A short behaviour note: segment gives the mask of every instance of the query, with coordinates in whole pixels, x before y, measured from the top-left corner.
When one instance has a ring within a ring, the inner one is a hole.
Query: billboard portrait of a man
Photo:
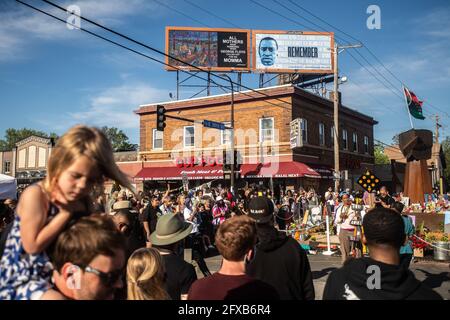
[[[274,38],[270,37],[265,37],[260,41],[258,50],[259,54],[261,63],[265,66],[271,66],[275,64],[275,62],[277,55],[278,46],[277,42]]]

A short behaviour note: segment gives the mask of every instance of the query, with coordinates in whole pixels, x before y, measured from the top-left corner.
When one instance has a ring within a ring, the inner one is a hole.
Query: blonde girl
[[[153,248],[142,248],[135,251],[128,260],[127,269],[127,292],[128,300],[169,300],[170,298],[164,287],[164,276],[165,272],[162,259],[158,251]]]
[[[51,289],[50,278],[52,267],[46,252],[51,251],[49,247],[65,227],[83,215],[91,213],[93,202],[90,195],[94,189],[100,187],[106,179],[110,179],[129,189],[133,189],[127,179],[114,162],[112,147],[106,136],[101,130],[84,126],[75,126],[59,139],[48,160],[47,173],[45,180],[29,187],[22,194],[16,210],[17,214],[5,244],[5,248],[0,261],[0,299],[19,299],[23,300],[38,299],[52,299],[58,297],[57,293]]]

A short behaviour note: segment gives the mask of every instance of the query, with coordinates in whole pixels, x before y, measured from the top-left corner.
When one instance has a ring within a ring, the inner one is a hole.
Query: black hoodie
[[[376,261],[370,258],[361,258],[359,259],[352,259],[346,262],[343,267],[332,272],[328,278],[324,289],[323,300],[442,300],[439,294],[422,284],[409,269],[404,269],[399,266],[391,265]],[[375,269],[380,270],[380,289],[373,288],[377,283],[373,281],[376,274]]]
[[[281,300],[315,300],[315,294],[309,262],[306,253],[301,247],[297,241],[283,233],[277,231],[274,227],[266,225],[262,226],[258,224],[258,242],[254,258],[247,266],[246,270],[248,275],[272,285],[277,291]]]

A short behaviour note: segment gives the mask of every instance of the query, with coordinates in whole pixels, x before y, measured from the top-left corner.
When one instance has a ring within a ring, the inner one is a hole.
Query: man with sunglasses
[[[55,289],[68,299],[79,300],[111,300],[115,298],[115,292],[124,286],[123,278],[126,261],[126,242],[123,236],[117,229],[111,218],[107,216],[96,216],[82,217],[78,222],[62,233],[58,238],[51,259],[54,265],[53,280]]]
[[[259,46],[259,50],[258,50],[260,58],[261,63],[265,66],[272,66],[275,64],[275,60],[277,55],[278,46],[277,42],[274,38],[270,37],[265,37],[260,41]]]

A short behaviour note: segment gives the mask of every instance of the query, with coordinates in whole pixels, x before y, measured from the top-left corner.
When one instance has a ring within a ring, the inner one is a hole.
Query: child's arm
[[[18,206],[17,211],[20,216],[21,220],[20,230],[23,246],[26,252],[30,254],[36,254],[41,252],[56,238],[70,218],[71,214],[68,210],[60,209],[60,212],[46,225],[47,215],[45,202],[48,201],[38,186],[28,188],[22,193]]]

